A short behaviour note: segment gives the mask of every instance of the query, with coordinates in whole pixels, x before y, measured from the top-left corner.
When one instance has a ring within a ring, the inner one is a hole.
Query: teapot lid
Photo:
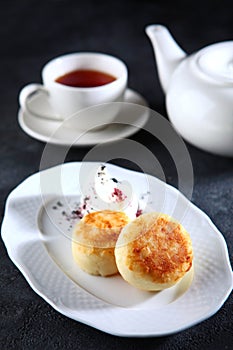
[[[211,45],[199,51],[196,55],[196,63],[198,67],[204,74],[209,76],[209,77],[219,81],[221,83],[229,84],[233,84],[233,41],[227,41],[229,42],[224,42]]]

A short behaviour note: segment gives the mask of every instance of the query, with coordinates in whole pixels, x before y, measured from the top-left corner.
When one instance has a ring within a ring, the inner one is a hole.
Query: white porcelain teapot
[[[167,28],[161,25],[150,25],[146,27],[146,32],[151,40],[155,53],[159,78],[163,89],[166,95],[166,106],[168,115],[171,122],[182,137],[194,145],[204,150],[217,154],[227,156],[233,156],[233,41],[228,41],[211,45],[189,56],[177,45]]]

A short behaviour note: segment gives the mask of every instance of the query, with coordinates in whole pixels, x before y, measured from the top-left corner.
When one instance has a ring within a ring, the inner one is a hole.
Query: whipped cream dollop
[[[83,188],[82,191],[84,193],[81,199],[80,207],[76,211],[80,218],[91,212],[102,210],[106,210],[123,211],[130,219],[134,219],[136,217],[140,215],[139,203],[138,199],[133,190],[132,187],[128,181],[122,181],[110,175],[105,164],[100,165],[95,173],[90,175]]]

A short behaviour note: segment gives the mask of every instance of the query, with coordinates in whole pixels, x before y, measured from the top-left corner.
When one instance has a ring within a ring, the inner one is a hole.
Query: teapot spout
[[[146,27],[146,33],[150,39],[154,50],[160,82],[165,93],[166,93],[171,77],[174,71],[181,61],[185,58],[186,54],[179,46],[175,41],[170,33],[166,27],[162,25],[150,25]]]

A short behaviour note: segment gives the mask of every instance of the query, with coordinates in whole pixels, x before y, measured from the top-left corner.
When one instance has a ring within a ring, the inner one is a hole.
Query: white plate
[[[53,144],[68,146],[88,146],[97,144],[101,142],[107,142],[114,141],[131,136],[144,126],[148,120],[149,116],[149,108],[138,109],[139,113],[135,113],[135,108],[130,108],[130,104],[135,104],[146,107],[148,106],[146,100],[141,95],[130,89],[127,89],[125,96],[125,105],[123,102],[119,118],[120,120],[126,113],[129,124],[123,124],[119,123],[111,124],[103,129],[98,130],[85,133],[82,132],[73,128],[69,128],[63,125],[58,121],[52,121],[47,119],[41,118],[20,109],[18,115],[18,122],[22,129],[29,135],[35,139]],[[39,94],[30,100],[32,110],[38,110],[42,114],[48,115],[53,113],[52,110],[43,94]]]
[[[106,278],[91,276],[83,272],[75,265],[71,256],[71,242],[69,238],[74,220],[68,215],[77,204],[79,193],[78,174],[82,163],[65,163],[64,165],[55,167],[33,175],[20,184],[8,197],[2,228],[2,236],[10,257],[23,274],[32,288],[51,305],[62,314],[108,333],[124,336],[161,336],[180,331],[206,319],[215,313],[222,305],[232,290],[232,273],[226,244],[224,238],[207,216],[202,211],[192,204],[177,190],[154,177],[108,164],[108,168],[118,179],[130,181],[142,203],[147,201],[154,211],[161,210],[168,214],[179,213],[179,207],[186,210],[181,219],[182,223],[189,232],[192,238],[194,253],[194,277],[188,276],[184,281],[169,289],[155,293],[142,292],[130,286],[118,276]]]

